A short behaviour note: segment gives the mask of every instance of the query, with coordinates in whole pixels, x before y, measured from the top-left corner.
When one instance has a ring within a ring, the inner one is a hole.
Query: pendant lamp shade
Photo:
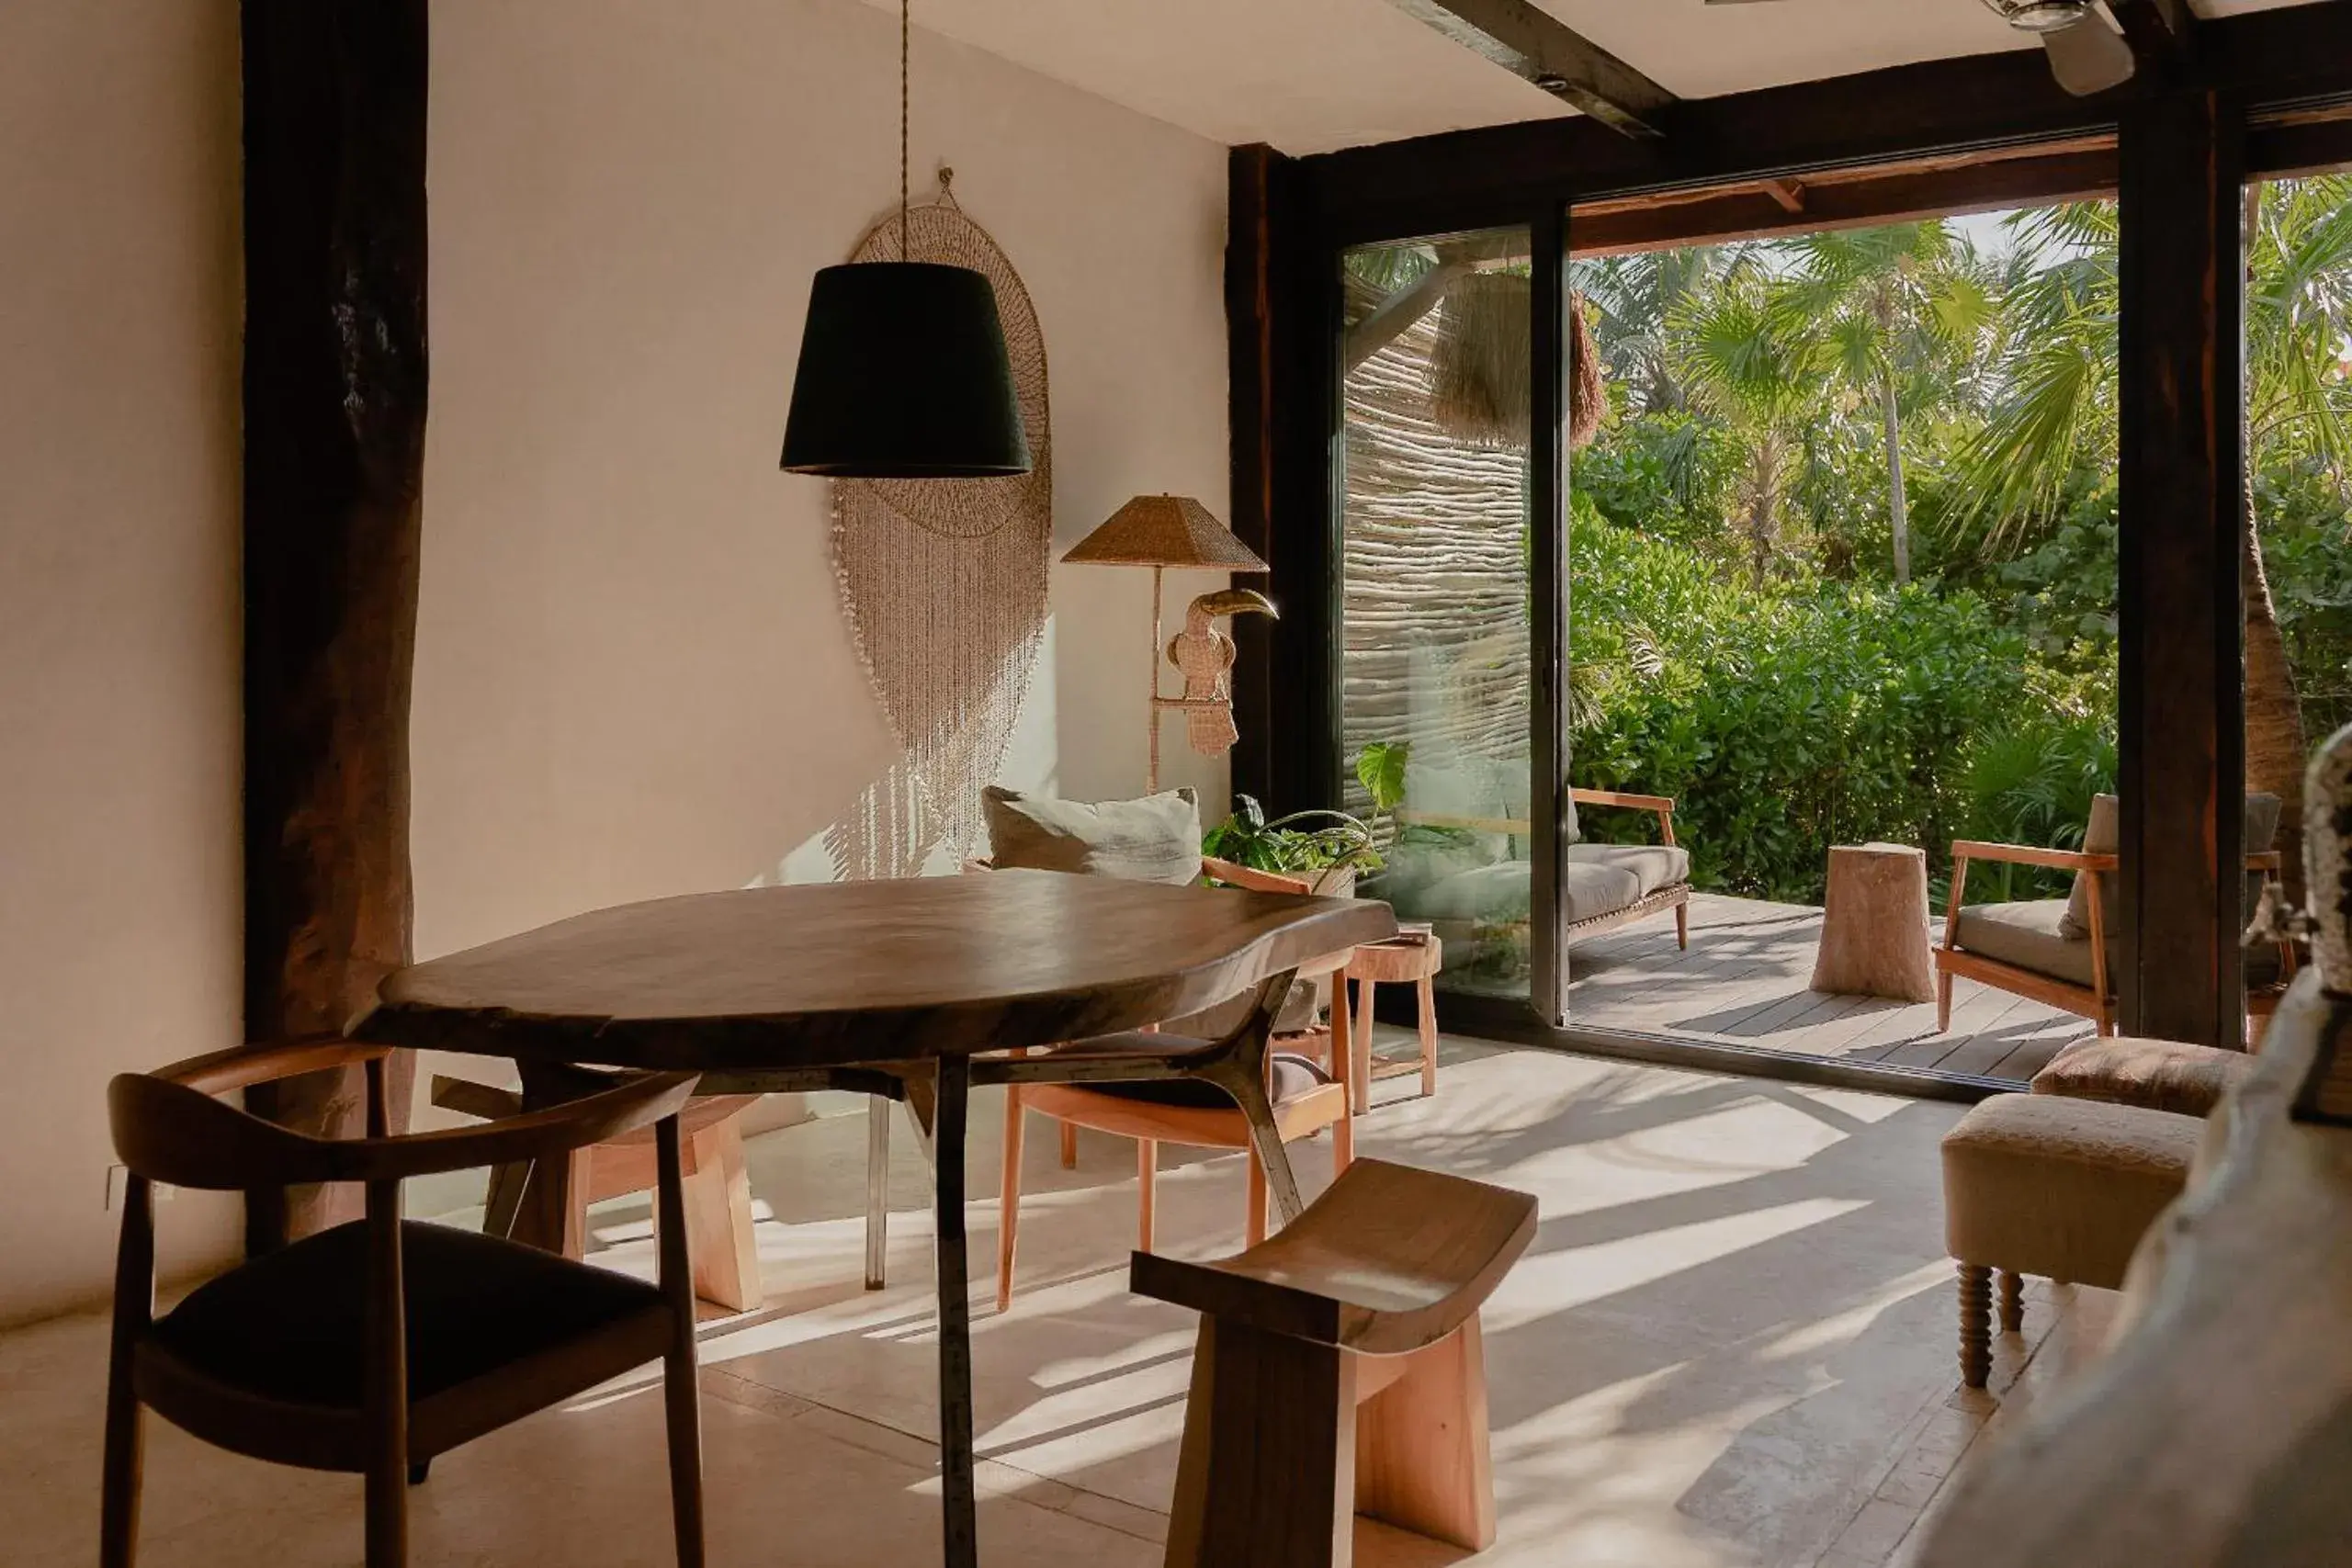
[[[1031,458],[993,290],[986,276],[970,268],[920,262],[877,262],[826,267],[814,276],[781,457],[784,470],[832,477],[885,479],[982,478],[1027,473]]]

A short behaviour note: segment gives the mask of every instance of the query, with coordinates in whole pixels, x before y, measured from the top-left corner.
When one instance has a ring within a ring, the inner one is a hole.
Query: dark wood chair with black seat
[[[108,1094],[114,1142],[130,1176],[120,1238],[107,1411],[101,1564],[127,1568],[135,1558],[143,1405],[212,1445],[280,1464],[365,1474],[368,1568],[403,1563],[407,1482],[435,1456],[655,1359],[664,1359],[677,1558],[687,1568],[703,1562],[694,1299],[684,1209],[677,1115],[697,1081],[693,1074],[648,1075],[562,1106],[483,1126],[387,1137],[383,1049],[317,1040],[242,1048],[114,1080]],[[561,1156],[651,1124],[656,1134],[662,1283],[653,1285],[501,1239],[401,1219],[401,1181],[410,1177]],[[367,1216],[253,1260],[203,1285],[164,1316],[154,1315],[152,1183],[227,1191],[341,1180],[366,1184]],[[257,1119],[215,1098],[254,1085],[358,1062],[367,1067],[368,1137],[340,1141],[310,1137]]]

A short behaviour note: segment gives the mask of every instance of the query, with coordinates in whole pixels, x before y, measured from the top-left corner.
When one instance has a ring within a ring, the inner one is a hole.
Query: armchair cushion
[[[2066,900],[2051,899],[1970,906],[1961,911],[1953,936],[1954,945],[1976,955],[2088,988],[2094,980],[2090,942],[2066,936],[2063,929],[2068,907]],[[2118,942],[2110,936],[2108,955],[2110,976],[2120,958]]]
[[[2241,848],[2247,856],[2267,852],[2275,846],[2281,811],[2280,797],[2267,793],[2250,793],[2245,797]],[[2081,847],[2086,852],[2113,854],[2120,852],[2120,804],[2115,795],[2095,795]],[[2064,933],[2071,939],[2083,940],[2089,936],[2087,882],[2079,873],[2066,903]],[[2099,877],[2103,897],[2102,921],[2109,934],[2120,930],[2120,876],[2110,872]],[[2259,897],[2264,876],[2259,871],[2246,874],[2245,910],[2249,919]]]
[[[1678,846],[1579,842],[1567,847],[1566,857],[1571,865],[1594,865],[1631,872],[1637,884],[1637,897],[1645,897],[1674,884],[1689,882],[1690,863],[1688,851]]]
[[[1232,1098],[1214,1084],[1201,1079],[1174,1078],[1132,1082],[1095,1082],[1074,1086],[1115,1097],[1170,1106],[1239,1111]],[[1046,1054],[1155,1056],[1192,1044],[1206,1051],[1213,1042],[1189,1039],[1167,1032],[1129,1032],[1069,1043]],[[1270,1100],[1276,1106],[1336,1080],[1305,1055],[1274,1051],[1268,1055]]]
[[[268,1398],[332,1408],[356,1408],[363,1403],[368,1264],[366,1224],[352,1221],[251,1261],[203,1285],[154,1325],[154,1339],[180,1360],[222,1382]],[[401,1226],[409,1390],[412,1399],[423,1399],[662,1303],[658,1288],[621,1274],[479,1234],[427,1223],[404,1222]]]
[[[989,835],[991,863],[997,867],[1042,869],[1183,886],[1201,875],[1201,827],[1195,794],[1186,787],[1135,800],[1086,803],[1032,796],[993,784],[983,791],[984,811]]]

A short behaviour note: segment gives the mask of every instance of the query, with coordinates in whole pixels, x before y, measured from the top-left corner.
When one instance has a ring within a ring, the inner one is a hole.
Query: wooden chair
[[[1182,1079],[1146,1082],[1008,1086],[1001,1181],[997,1303],[1000,1312],[1010,1308],[1015,1268],[1025,1113],[1034,1112],[1058,1122],[1068,1134],[1080,1127],[1136,1140],[1138,1179],[1138,1251],[1150,1252],[1155,1239],[1157,1168],[1160,1144],[1248,1152],[1246,1244],[1254,1246],[1265,1237],[1268,1195],[1265,1170],[1249,1139],[1248,1124],[1238,1106],[1214,1085]],[[1330,1071],[1308,1056],[1281,1050],[1268,1055],[1269,1092],[1279,1134],[1285,1145],[1333,1129],[1335,1168],[1345,1171],[1353,1157],[1350,1052],[1334,1039]],[[1050,1054],[1101,1058],[1129,1055],[1160,1057],[1183,1044],[1187,1037],[1154,1031],[1093,1038],[1050,1049]],[[1255,1007],[1235,1031],[1271,1029],[1272,1017]],[[1200,1050],[1210,1051],[1225,1042],[1197,1041]]]
[[[1493,1544],[1496,1528],[1479,1308],[1534,1236],[1537,1205],[1532,1196],[1446,1175],[1369,1159],[1358,1163],[1277,1236],[1231,1259],[1190,1263],[1138,1252],[1131,1263],[1133,1291],[1202,1313],[1165,1556],[1169,1568],[1342,1568],[1351,1562],[1358,1513],[1472,1553]]]
[[[763,1302],[751,1192],[739,1120],[760,1096],[696,1097],[679,1114],[686,1214],[695,1295],[736,1314],[755,1311]],[[614,1140],[568,1153],[572,1168],[568,1210],[527,1232],[520,1230],[531,1168],[527,1161],[499,1166],[489,1177],[484,1234],[530,1242],[577,1261],[585,1257],[586,1209],[594,1202],[652,1189],[658,1184],[654,1128],[642,1127]],[[523,1094],[462,1078],[435,1076],[430,1091],[434,1105],[492,1122],[525,1112]]]
[[[2116,1033],[2116,994],[2109,965],[2103,879],[2120,873],[2118,854],[1956,840],[1943,939],[1931,953],[1937,969],[1938,1032],[1950,1030],[1954,978],[1962,977],[2091,1020],[2101,1037]],[[2068,937],[2059,926],[2068,900],[2061,898],[1968,906],[1963,896],[1970,864],[1980,861],[2074,872],[2088,887],[2086,937]],[[2261,954],[2263,967],[2248,987],[2247,1010],[2255,1020],[2267,1019],[2297,967],[2292,942],[2280,942]],[[2281,863],[2278,851],[2246,854],[2244,868],[2257,884],[2276,882]]]
[[[383,1049],[318,1039],[237,1049],[113,1080],[108,1102],[115,1145],[130,1174],[119,1244],[104,1445],[101,1568],[130,1568],[135,1553],[143,1405],[206,1442],[263,1461],[366,1476],[366,1564],[394,1568],[406,1559],[406,1485],[433,1457],[654,1359],[663,1359],[676,1554],[684,1568],[703,1562],[696,1353],[677,1116],[695,1084],[695,1074],[645,1075],[569,1104],[484,1126],[387,1137]],[[563,1155],[651,1125],[658,1172],[661,1282],[658,1287],[490,1236],[401,1219],[401,1183],[405,1178]],[[153,1314],[153,1183],[225,1191],[343,1180],[366,1184],[366,1216],[250,1261],[201,1287],[164,1316]],[[215,1098],[250,1086],[364,1062],[368,1137],[344,1141],[313,1138],[260,1120]]]

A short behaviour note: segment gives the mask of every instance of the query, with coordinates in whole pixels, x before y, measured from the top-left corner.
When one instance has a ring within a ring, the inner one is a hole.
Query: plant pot
[[[1351,864],[1325,867],[1306,874],[1310,884],[1310,891],[1317,896],[1335,897],[1354,897],[1360,867]]]

